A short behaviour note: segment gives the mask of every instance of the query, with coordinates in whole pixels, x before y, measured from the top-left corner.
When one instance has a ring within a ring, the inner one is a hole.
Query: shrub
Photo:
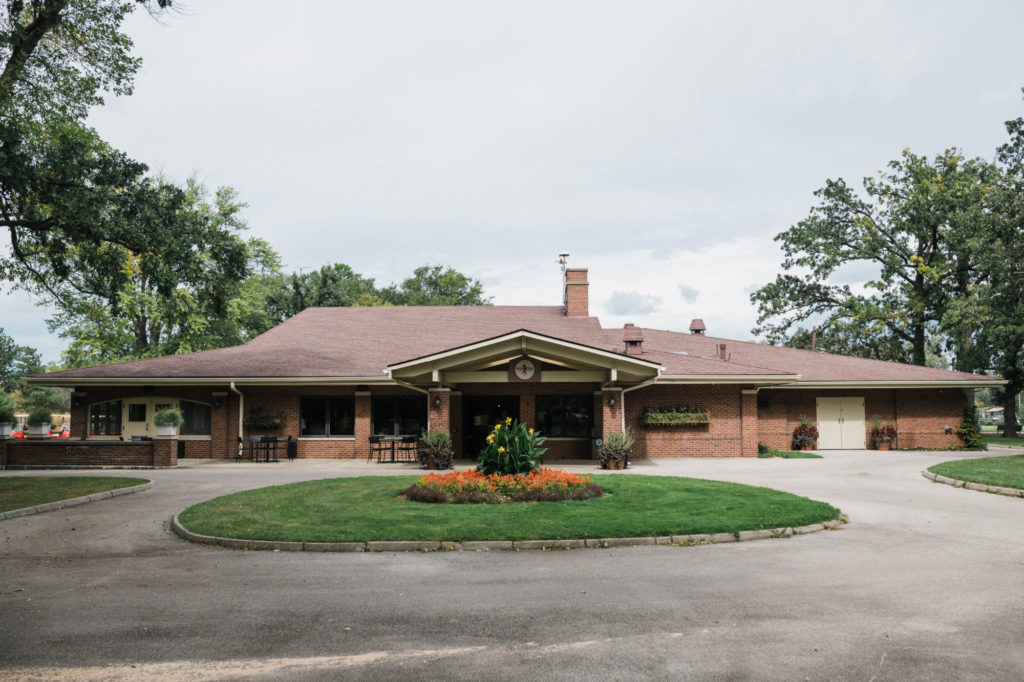
[[[962,421],[956,431],[963,441],[965,449],[974,450],[986,450],[987,447],[981,435],[980,429],[976,413],[973,409],[967,408],[964,411]]]
[[[769,446],[762,442],[758,442],[758,453],[759,457],[767,454],[772,452],[772,450]]]
[[[801,417],[799,425],[794,429],[793,436],[793,448],[798,450],[803,448],[812,446],[819,437],[819,433],[815,425],[809,418]]]
[[[419,481],[405,491],[406,499],[423,502],[466,504],[583,500],[602,495],[602,490],[589,477],[541,467],[525,475],[488,475],[474,470],[460,471],[442,474],[429,474],[421,477]]]
[[[157,410],[154,414],[154,423],[158,426],[169,426],[180,427],[184,420],[182,414],[178,408],[169,407]]]
[[[15,408],[15,404],[12,398],[6,393],[0,391],[0,423],[15,423],[15,416],[14,412]]]
[[[635,442],[635,438],[632,433],[628,428],[624,431],[617,431],[610,433],[603,439],[599,449],[599,456],[602,470],[609,468],[609,460],[613,460],[616,462],[627,462],[631,453],[631,449]]]
[[[284,424],[284,413],[278,413],[272,414],[264,412],[262,407],[258,407],[250,410],[244,421],[244,425],[248,427],[257,429],[276,430],[282,428]]]
[[[711,423],[709,410],[687,406],[660,406],[656,408],[646,408],[642,416],[642,422],[649,426],[679,426],[702,425]]]
[[[486,440],[487,444],[479,456],[476,470],[485,474],[526,474],[540,467],[542,454],[548,449],[539,447],[546,439],[535,433],[533,428],[527,429],[525,425],[508,417],[504,423],[497,424]]]
[[[450,434],[444,429],[434,429],[424,434],[422,446],[418,454],[422,468],[428,468],[428,459],[432,456],[437,469],[451,469],[453,462],[453,448]]]
[[[28,413],[26,423],[31,427],[36,427],[45,424],[51,424],[52,414],[49,408],[43,407],[33,407]]]

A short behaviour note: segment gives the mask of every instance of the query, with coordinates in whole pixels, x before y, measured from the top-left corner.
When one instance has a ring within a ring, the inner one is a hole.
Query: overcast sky
[[[608,327],[630,323],[685,331],[692,317],[703,317],[711,334],[747,340],[757,315],[748,293],[774,278],[782,256],[771,238],[805,216],[826,178],[842,177],[857,184],[907,148],[930,156],[950,146],[989,159],[1005,138],[1004,121],[1024,114],[1023,2],[594,2],[242,2],[190,0],[187,13],[156,21],[139,11],[125,25],[144,61],[133,96],[110,100],[90,121],[110,143],[176,180],[195,174],[209,186],[230,185],[240,190],[252,234],[265,238],[281,253],[288,271],[342,261],[382,284],[402,279],[421,263],[444,264],[481,280],[496,304],[560,304],[559,251],[571,252],[570,265],[590,268],[591,311]],[[18,343],[39,348],[46,360],[57,360],[66,343],[46,331],[47,310],[34,307],[23,293],[0,297],[0,324]]]

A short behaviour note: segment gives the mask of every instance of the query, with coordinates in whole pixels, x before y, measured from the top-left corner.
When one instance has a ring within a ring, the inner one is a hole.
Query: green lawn
[[[0,512],[15,510],[106,491],[148,483],[148,479],[117,477],[72,477],[32,476],[30,477],[0,477]]]
[[[398,496],[417,480],[417,476],[345,478],[303,482],[236,493],[190,507],[179,515],[180,522],[192,532],[225,537],[287,541],[331,542],[393,540],[507,540],[659,536],[665,535],[727,532],[806,525],[836,519],[840,513],[836,508],[821,502],[770,489],[707,480],[619,474],[591,476],[606,491],[602,497],[579,502],[516,503],[500,505],[467,505],[433,504],[406,501]]]
[[[808,458],[824,458],[820,455],[805,451],[782,451],[770,450],[763,453],[759,453],[758,458],[770,458],[774,457],[779,458],[791,458],[795,459]]]
[[[959,480],[997,486],[1024,489],[1024,455],[994,457],[975,459],[955,460],[932,466],[927,470],[933,473]]]
[[[1024,446],[1024,437],[1010,438],[1003,438],[1000,434],[986,433],[983,436],[984,442],[996,445],[1021,446]]]

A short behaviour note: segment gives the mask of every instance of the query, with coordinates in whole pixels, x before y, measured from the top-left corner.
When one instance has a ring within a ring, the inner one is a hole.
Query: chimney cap
[[[641,342],[645,339],[642,330],[636,327],[634,323],[626,323],[624,326],[624,341],[629,342]]]
[[[696,318],[691,321],[689,328],[691,333],[702,333],[706,330],[706,326],[704,322],[701,318]]]

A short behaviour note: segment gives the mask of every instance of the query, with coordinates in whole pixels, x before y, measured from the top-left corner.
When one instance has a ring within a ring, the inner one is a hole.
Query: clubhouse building
[[[960,444],[955,431],[963,417],[966,390],[1002,384],[999,378],[716,338],[708,334],[703,321],[694,319],[685,333],[626,326],[608,329],[589,313],[587,269],[568,268],[564,275],[563,306],[528,306],[310,308],[241,346],[48,373],[30,378],[33,384],[72,387],[71,435],[52,456],[67,464],[133,464],[173,466],[177,458],[236,458],[240,446],[256,436],[291,437],[297,458],[368,458],[370,436],[399,437],[439,428],[450,431],[458,457],[475,457],[492,425],[510,416],[547,435],[548,460],[591,458],[596,439],[628,427],[636,437],[633,458],[690,457],[756,457],[759,442],[777,449],[790,449],[794,428],[805,418],[815,422],[820,432],[817,449],[861,449],[872,446],[868,437],[873,417],[897,424],[897,447],[939,449]],[[155,437],[154,411],[169,404],[180,408],[185,418],[177,437],[164,444]],[[7,465],[42,463],[49,457],[7,443]]]

